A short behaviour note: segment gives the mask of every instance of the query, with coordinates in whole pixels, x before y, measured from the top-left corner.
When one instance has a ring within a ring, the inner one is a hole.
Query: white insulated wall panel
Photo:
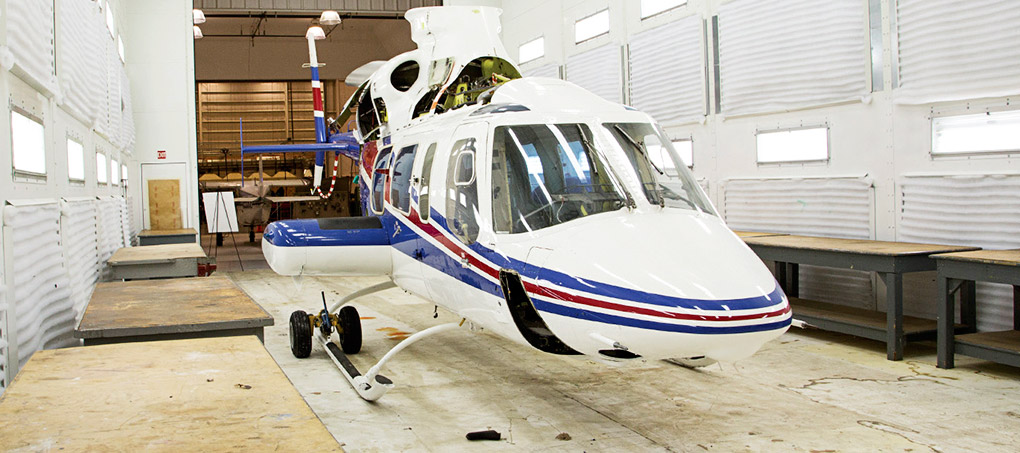
[[[125,197],[118,197],[120,215],[122,238],[122,242],[123,246],[130,246],[131,244],[132,233],[129,208],[127,200]]]
[[[8,352],[7,319],[8,308],[6,295],[7,291],[4,267],[4,258],[3,253],[0,253],[0,395],[2,395],[8,384],[7,362]],[[3,244],[3,229],[0,227],[0,244]]]
[[[721,112],[727,116],[792,110],[860,99],[868,94],[867,88],[869,43],[866,34],[866,3],[859,0],[735,0],[719,7],[719,52],[721,99]]]
[[[130,82],[125,67],[121,65],[120,74],[120,93],[123,107],[121,112],[120,133],[121,143],[122,149],[132,150],[135,140],[135,129],[133,119],[133,111],[131,94],[130,89]]]
[[[566,63],[566,80],[579,86],[611,102],[622,103],[622,87],[623,75],[621,47],[615,44],[609,44],[577,54],[569,56]]]
[[[893,98],[899,103],[916,104],[1013,95],[1020,94],[1020,15],[1020,4],[1010,0],[898,0],[896,14],[899,86]]]
[[[122,65],[115,42],[111,39],[107,39],[105,43],[105,51],[102,55],[106,62],[104,75],[106,86],[104,101],[97,125],[97,130],[101,133],[113,144],[119,148],[123,147],[120,130],[122,125],[121,97],[120,92],[122,83],[121,79]]]
[[[902,241],[975,246],[987,249],[1020,249],[1020,209],[1016,208],[1020,196],[1020,176],[986,175],[956,176],[905,177],[900,180],[901,211],[897,229],[897,240]],[[979,331],[1012,330],[1012,286],[978,282],[977,287],[977,321]],[[930,318],[934,318],[936,294],[933,275],[920,287],[905,289],[906,301],[905,309]]]
[[[76,319],[80,319],[84,312],[100,274],[98,250],[97,217],[97,201],[93,199],[76,199],[74,200],[65,200],[62,205],[61,234],[64,246],[67,270],[71,288],[71,297]]]
[[[57,62],[60,69],[59,83],[63,98],[63,106],[87,125],[91,127],[97,118],[99,106],[103,104],[105,93],[105,85],[99,75],[105,73],[102,62],[94,56],[104,54],[97,37],[103,37],[94,31],[102,25],[97,3],[78,0],[59,0],[57,37],[60,44],[57,49]]]
[[[523,69],[523,75],[526,77],[540,77],[558,79],[560,78],[559,70],[560,66],[557,64],[548,64],[546,65],[527,69]]]
[[[123,233],[121,223],[120,204],[116,197],[99,197],[98,202],[99,221],[98,230],[99,230],[98,239],[99,262],[104,266],[106,262],[118,248],[123,247]]]
[[[41,204],[21,204],[17,206],[6,206],[4,210],[4,223],[11,235],[12,250],[5,250],[5,260],[12,260],[13,275],[10,302],[14,312],[13,320],[16,327],[17,357],[20,368],[36,350],[68,346],[78,343],[71,336],[75,318],[71,297],[71,288],[64,262],[60,233],[60,208],[57,201]]]
[[[55,72],[54,37],[54,16],[52,0],[7,0],[7,17],[4,18],[7,26],[7,45],[15,64],[28,78],[50,91],[56,92],[57,86]]]
[[[729,227],[735,230],[762,231],[817,236],[864,239],[871,239],[874,207],[872,180],[861,178],[764,179],[733,179],[724,182],[721,210]],[[800,270],[800,295],[805,298],[867,308],[875,308],[871,274],[866,272],[801,265]]]
[[[702,20],[700,16],[692,16],[636,34],[630,38],[629,49],[630,105],[650,115],[665,127],[700,120],[705,116],[705,77]]]

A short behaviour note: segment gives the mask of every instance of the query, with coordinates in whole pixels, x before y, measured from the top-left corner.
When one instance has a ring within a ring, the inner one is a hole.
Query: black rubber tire
[[[299,310],[292,313],[289,323],[290,329],[290,340],[291,350],[294,356],[298,358],[305,358],[309,357],[312,347],[312,327],[308,316],[306,312]]]
[[[343,333],[340,336],[340,344],[342,349],[345,354],[354,354],[359,353],[362,345],[362,332],[359,313],[355,307],[351,306],[343,306],[338,313],[339,323]]]

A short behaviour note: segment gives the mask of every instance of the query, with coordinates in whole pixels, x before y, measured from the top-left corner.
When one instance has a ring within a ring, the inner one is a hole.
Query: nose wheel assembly
[[[396,354],[411,344],[429,335],[457,327],[464,322],[438,325],[414,334],[402,341],[386,353],[384,357],[363,375],[347,356],[360,352],[362,345],[362,330],[359,313],[356,308],[344,304],[358,297],[391,288],[397,286],[392,282],[386,282],[359,291],[345,297],[331,307],[327,307],[323,291],[323,309],[316,314],[309,314],[299,309],[292,313],[289,321],[291,350],[296,358],[306,358],[310,356],[312,348],[312,336],[316,337],[331,358],[361,397],[368,401],[376,401],[395,385],[391,380],[379,374],[381,367]],[[331,339],[334,332],[339,336],[339,346]]]

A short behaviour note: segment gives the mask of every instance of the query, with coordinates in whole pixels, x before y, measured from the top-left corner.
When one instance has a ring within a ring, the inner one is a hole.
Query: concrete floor
[[[794,329],[749,359],[692,370],[661,362],[638,362],[615,367],[586,360],[549,355],[483,332],[472,332],[465,328],[437,335],[409,347],[382,371],[398,385],[375,404],[361,400],[317,344],[309,359],[294,359],[289,350],[287,318],[294,309],[315,310],[321,303],[320,290],[331,300],[377,282],[382,278],[305,278],[299,288],[292,279],[264,270],[227,273],[275,318],[276,325],[266,330],[266,347],[337,440],[349,451],[455,451],[459,450],[594,451],[808,451],[812,452],[855,451],[1017,451],[1020,438],[1020,370],[959,356],[956,370],[936,369],[933,343],[910,343],[904,362],[887,362],[882,343],[825,332]],[[438,319],[433,318],[433,305],[396,288],[354,302],[363,317],[364,347],[352,360],[364,371],[402,338],[433,325],[457,320],[440,309]],[[491,428],[502,433],[502,441],[466,441],[465,433]],[[570,440],[557,439],[564,432]]]

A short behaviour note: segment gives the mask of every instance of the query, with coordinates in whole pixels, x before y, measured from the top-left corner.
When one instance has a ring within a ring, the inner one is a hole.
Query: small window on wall
[[[128,177],[128,170],[126,164],[122,164],[121,169],[121,178],[125,187],[127,187],[129,178]]]
[[[121,61],[125,63],[125,53],[123,41],[122,42],[121,36],[118,35],[117,38],[118,53]]]
[[[672,140],[671,142],[678,155],[687,166],[689,168],[693,168],[693,141],[690,139],[680,139],[678,140]]]
[[[932,154],[937,156],[994,153],[1020,152],[1020,111],[1007,111],[932,118]]]
[[[68,177],[70,181],[80,182],[84,182],[85,178],[84,157],[84,149],[82,144],[71,138],[67,138],[67,145]]]
[[[107,184],[108,181],[107,176],[108,168],[107,163],[106,156],[100,152],[96,152],[96,158],[97,180],[98,184]]]
[[[111,38],[115,37],[114,24],[114,18],[111,6],[108,0],[105,4],[105,8],[106,24],[111,37]]]
[[[114,186],[119,186],[120,182],[120,165],[116,159],[111,159],[111,181]]]
[[[774,131],[757,131],[757,160],[758,164],[769,163],[786,163],[820,161],[827,161],[829,157],[828,127],[816,127]]]
[[[575,43],[580,43],[608,33],[610,28],[610,18],[608,8],[585,18],[575,21]]]
[[[538,37],[519,46],[519,64],[523,64],[532,61],[536,60],[544,56],[545,46],[544,41],[544,37]]]
[[[45,155],[45,131],[42,122],[18,110],[11,110],[11,127],[13,168],[16,174],[38,177],[44,177],[46,172]]]
[[[688,2],[685,0],[641,0],[641,18],[644,19],[675,8],[685,5]]]

